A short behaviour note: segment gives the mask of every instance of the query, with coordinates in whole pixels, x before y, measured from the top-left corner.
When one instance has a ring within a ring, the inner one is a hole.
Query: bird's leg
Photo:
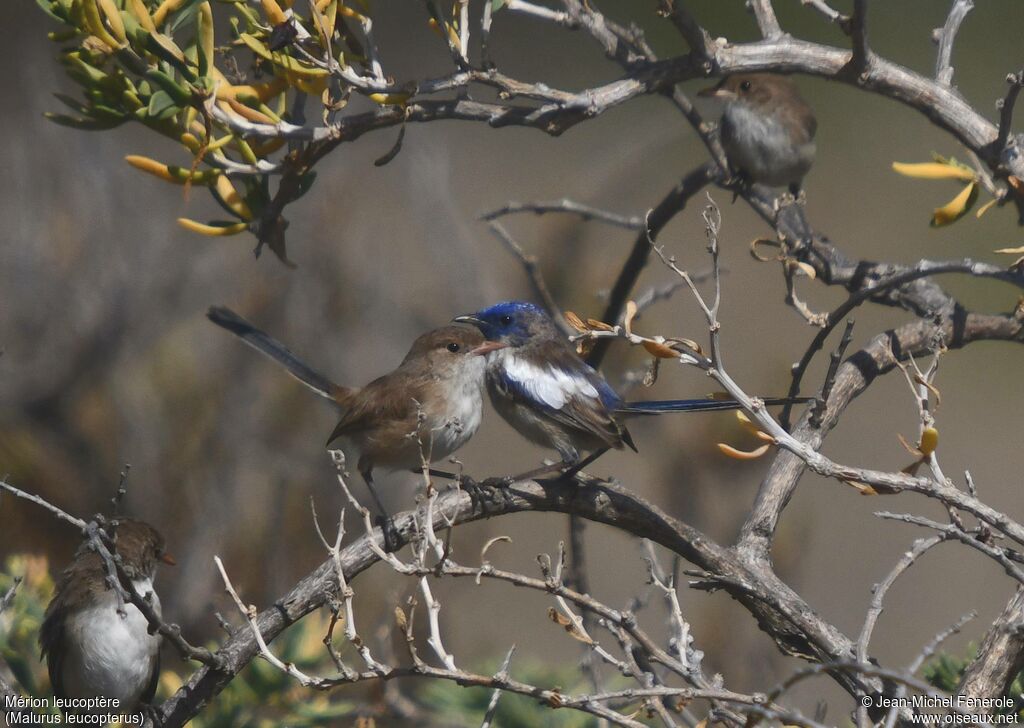
[[[467,475],[428,468],[424,469],[414,469],[413,472],[419,474],[426,472],[429,476],[442,478],[448,480],[454,481],[456,488],[464,491],[470,496],[474,509],[479,505],[484,505],[484,510],[486,513],[486,508],[481,497],[481,492],[480,485],[473,479]]]
[[[782,208],[794,205],[801,204],[802,190],[799,183],[791,183],[788,187],[786,191],[779,195],[775,200],[773,204],[774,210],[777,214]]]
[[[493,499],[492,492],[487,486],[492,486],[497,479],[490,479],[481,484],[469,477],[464,476],[458,480],[458,488],[464,492],[470,497],[473,510],[475,511],[479,509],[484,516],[488,516],[490,511],[489,502]]]
[[[586,467],[594,462],[610,449],[607,447],[603,447],[594,451],[586,457],[578,460],[562,473],[559,480],[571,480],[581,471]]]
[[[545,466],[505,479],[507,484],[518,480],[532,479],[545,474],[562,471],[558,476],[557,480],[571,480],[584,468],[591,464],[609,450],[608,446],[596,450],[583,459],[574,448],[561,451],[562,458],[561,462]]]
[[[727,180],[727,184],[732,187],[733,194],[732,203],[734,204],[742,191],[749,190],[752,185],[752,181],[748,173],[743,170],[731,168],[731,164],[729,170],[731,177]]]
[[[372,470],[369,469],[362,472],[361,474],[376,505],[380,514],[375,520],[376,525],[381,527],[384,539],[384,550],[389,553],[397,551],[400,547],[399,539],[397,529],[391,516],[383,504],[377,493],[373,483]]]

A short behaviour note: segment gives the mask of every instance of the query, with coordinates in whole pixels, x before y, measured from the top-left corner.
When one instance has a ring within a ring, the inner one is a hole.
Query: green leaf
[[[107,74],[82,60],[76,53],[66,54],[61,58],[61,62],[65,65],[66,71],[70,77],[84,87],[89,88],[105,79]]]
[[[168,119],[181,110],[180,106],[176,104],[169,94],[162,90],[159,90],[151,95],[147,109],[147,116],[158,121]]]
[[[185,24],[194,19],[198,11],[199,3],[203,0],[190,0],[175,12],[174,19],[169,28],[168,33],[173,34],[185,26]]]
[[[71,109],[76,112],[83,115],[87,113],[87,107],[81,102],[71,97],[61,93],[54,93],[53,95],[64,104]]]
[[[506,0],[491,0],[491,6],[492,12],[496,12],[506,5]]]
[[[37,5],[48,15],[57,22],[66,23],[65,19],[59,16],[54,12],[52,4],[49,0],[36,0]]]
[[[149,31],[140,24],[131,13],[123,13],[122,18],[128,39],[132,48],[141,54],[142,50],[146,49],[149,37]]]
[[[151,69],[146,73],[146,77],[171,96],[178,105],[183,107],[189,105],[191,101],[191,93],[169,76],[155,69]]]
[[[330,74],[327,70],[306,64],[282,52],[272,52],[266,44],[250,34],[242,33],[238,38],[244,43],[259,57],[269,61],[287,70],[309,77],[323,77]]]
[[[102,103],[94,104],[87,110],[87,115],[96,120],[102,122],[108,122],[120,124],[127,120],[126,114],[121,110]]]
[[[115,128],[124,123],[125,119],[109,120],[102,120],[82,118],[48,112],[43,115],[51,121],[59,125],[81,130],[92,131],[106,130]]]
[[[212,71],[215,61],[214,55],[215,51],[215,32],[212,11],[209,5],[197,5],[197,41],[196,45],[199,74],[202,80],[206,81],[208,85],[212,83]]]
[[[184,53],[171,38],[161,33],[149,33],[146,46],[148,50],[183,74],[188,81],[193,81],[196,77],[196,71],[188,65]]]

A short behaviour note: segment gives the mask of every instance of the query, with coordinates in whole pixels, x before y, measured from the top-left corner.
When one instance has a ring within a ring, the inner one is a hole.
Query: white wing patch
[[[503,370],[503,376],[513,381],[538,402],[555,409],[561,409],[571,400],[576,397],[599,399],[599,392],[585,377],[572,374],[557,368],[546,366],[538,366],[518,356],[506,349],[496,353],[494,365]]]

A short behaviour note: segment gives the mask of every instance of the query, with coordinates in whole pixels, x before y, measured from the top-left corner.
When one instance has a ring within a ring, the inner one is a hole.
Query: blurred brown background
[[[184,152],[136,126],[89,134],[52,125],[41,114],[60,105],[49,92],[75,90],[55,61],[48,21],[29,0],[0,3],[0,50],[4,55],[0,218],[0,473],[82,517],[107,506],[123,463],[132,463],[127,508],[164,530],[180,566],[160,576],[165,612],[196,637],[216,636],[213,608],[225,608],[211,556],[221,554],[246,600],[266,606],[325,557],[311,527],[310,498],[322,514],[335,513],[341,502],[323,443],[335,420],[331,408],[203,317],[209,304],[229,304],[344,384],[360,384],[397,365],[414,335],[496,300],[530,296],[521,268],[474,218],[507,200],[567,198],[640,215],[703,157],[703,147],[663,99],[641,99],[552,139],[537,132],[451,122],[409,127],[400,156],[382,169],[371,164],[395,141],[392,129],[341,147],[321,165],[314,191],[290,208],[289,253],[299,268],[289,271],[269,254],[253,261],[251,236],[207,240],[177,228],[175,217],[216,217],[204,190],[182,191],[129,168],[122,156],[136,152],[183,165]],[[819,115],[819,157],[806,183],[810,219],[852,255],[903,262],[968,256],[997,261],[993,248],[1022,243],[1009,208],[938,231],[927,226],[931,210],[954,195],[954,187],[899,177],[888,169],[892,160],[923,161],[933,152],[965,157],[956,143],[906,107],[807,77],[799,83]],[[775,555],[780,572],[825,617],[855,636],[876,583],[920,532],[874,518],[873,510],[909,510],[940,517],[938,507],[915,497],[865,498],[834,483],[807,475],[784,516]],[[649,419],[633,427],[641,455],[612,453],[596,466],[718,539],[729,540],[746,513],[768,461],[739,463],[721,458],[713,443],[751,444],[730,415]],[[1021,518],[1022,351],[1009,345],[980,344],[943,361],[940,455],[952,478],[969,467],[986,501]],[[752,261],[747,243],[768,232],[749,210],[717,192],[724,218],[724,339],[728,368],[750,392],[778,393],[814,332],[783,304],[784,286],[777,267]],[[879,659],[905,665],[931,636],[974,607],[981,615],[951,647],[976,639],[1012,591],[997,566],[962,547],[946,546],[925,558],[893,591],[872,647]],[[523,653],[573,660],[577,647],[545,618],[546,599],[503,587],[450,582],[439,586],[450,649],[464,665],[502,653],[513,640]],[[549,284],[562,306],[592,317],[632,241],[629,233],[570,218],[525,216],[507,223],[522,244],[540,257]],[[515,76],[574,89],[620,76],[589,38],[499,13],[491,41],[499,67]],[[736,690],[768,689],[792,666],[727,597],[684,591],[683,605],[708,664]],[[1024,5],[1018,0],[985,0],[968,16],[955,46],[956,84],[970,101],[993,117],[1005,75],[1024,61]],[[850,410],[824,450],[850,464],[897,470],[909,461],[895,434],[915,438],[916,416],[906,385],[898,374],[879,381]],[[451,62],[417,2],[377,4],[375,27],[386,70],[400,79],[446,73]],[[929,33],[944,20],[949,2],[895,0],[872,4],[870,34],[874,49],[918,71],[932,73],[935,56]],[[531,514],[459,528],[455,555],[472,564],[481,539],[504,533],[515,540],[490,552],[495,564],[531,571],[537,551],[553,551],[565,532],[565,517]],[[638,543],[601,526],[587,529],[593,594],[622,605],[644,580]],[[63,565],[74,547],[75,534],[39,509],[6,497],[0,500],[0,554],[34,550]],[[543,456],[489,412],[477,437],[459,454],[470,474],[483,476],[528,470]],[[739,0],[706,0],[692,4],[714,35],[752,40],[756,28]],[[681,295],[644,317],[641,329],[702,339],[702,324],[693,302]],[[705,267],[698,203],[673,223],[662,239],[687,267]],[[636,18],[663,55],[683,50],[669,24],[654,17],[653,3],[602,2],[611,18]],[[367,623],[412,586],[376,568],[355,582]],[[806,38],[844,44],[841,33],[795,0],[777,0],[783,27]],[[1019,292],[996,284],[944,279],[971,308],[1008,311]],[[710,384],[696,372],[668,366],[647,398],[702,395]],[[899,311],[861,309],[854,345],[908,317]],[[828,718],[837,721],[852,706],[828,681],[804,686],[801,704],[835,698]],[[398,474],[387,480],[387,499],[394,510],[413,504],[415,478]],[[612,383],[644,363],[642,355],[618,348],[605,368]],[[817,310],[831,310],[843,294],[805,281],[801,290]],[[672,280],[669,272],[652,263],[639,288]]]

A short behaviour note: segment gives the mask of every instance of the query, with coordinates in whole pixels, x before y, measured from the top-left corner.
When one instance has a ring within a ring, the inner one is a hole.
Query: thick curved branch
[[[948,348],[956,349],[978,340],[995,340],[1024,343],[1024,321],[1014,315],[988,315],[971,313],[958,306],[933,320],[917,320],[877,336],[865,347],[848,358],[840,368],[819,427],[811,422],[811,412],[806,413],[793,432],[793,436],[815,453],[845,408],[880,375],[889,371],[909,356],[930,352],[936,336],[940,336]],[[771,542],[780,516],[808,464],[794,453],[780,452],[762,483],[753,508],[741,532],[739,548],[750,560],[767,559]],[[1024,536],[1024,530],[1016,523],[1006,524],[1006,517],[991,510],[971,495],[948,484],[940,484],[925,478],[909,478],[895,486],[934,497],[982,518],[998,522],[1006,534],[1018,541]]]
[[[848,299],[827,315],[826,323],[817,333],[794,370],[788,396],[793,397],[799,393],[801,381],[815,354],[821,350],[827,338],[834,328],[857,307],[869,300],[901,305],[905,308],[909,302],[924,316],[929,311],[921,310],[924,293],[928,296],[930,306],[941,302],[943,309],[955,305],[955,301],[946,295],[931,282],[914,290],[906,284],[938,274],[960,273],[980,277],[987,277],[1007,282],[1024,288],[1024,275],[1017,271],[1008,270],[989,264],[967,260],[943,262],[921,261],[913,266],[900,266],[892,264],[861,264],[856,285],[852,277],[847,280],[847,287],[860,286]],[[787,424],[791,405],[786,405],[781,418],[783,425]],[[893,296],[892,289],[900,288],[898,296]]]
[[[445,100],[416,97],[402,107],[392,105],[373,112],[342,117],[325,134],[306,128],[292,132],[302,138],[317,138],[300,157],[283,166],[282,190],[268,207],[256,230],[259,238],[266,241],[283,234],[279,219],[282,209],[297,196],[299,185],[288,181],[289,177],[299,177],[340,144],[353,141],[367,132],[411,122],[426,122],[445,119],[483,122],[495,127],[516,125],[535,128],[554,135],[640,95],[671,92],[675,83],[707,75],[711,71],[722,74],[761,70],[816,75],[845,82],[912,107],[958,139],[1003,178],[1010,174],[1024,180],[1024,155],[1017,153],[1015,140],[1000,134],[997,126],[983,116],[949,86],[869,53],[855,70],[851,51],[783,36],[755,43],[714,46],[712,57],[681,56],[658,62],[643,41],[576,3],[570,27],[585,27],[626,70],[626,77],[579,93],[538,91],[537,87],[481,72],[458,74],[449,85],[452,89],[468,87],[473,82],[510,89],[513,94],[539,102],[536,107],[480,102],[464,98]],[[245,135],[278,138],[284,135],[278,125],[246,125]],[[425,84],[420,93],[433,93],[450,88],[443,83]]]
[[[939,127],[947,131],[982,158],[993,170],[1004,164],[1006,171],[1018,176],[1024,172],[1024,155],[1005,159],[1004,150],[993,147],[998,135],[997,126],[981,115],[955,90],[897,64],[872,55],[864,69],[852,78],[846,71],[852,52],[797,39],[787,38],[774,42],[728,45],[718,50],[714,58],[718,71],[723,74],[767,70],[786,73],[803,73],[835,79],[897,101],[918,111]]]
[[[1024,668],[1024,586],[1019,588],[984,637],[976,657],[967,667],[956,690],[957,694],[977,698],[994,697],[1007,694],[1014,679]]]
[[[473,497],[456,489],[438,497],[432,516],[436,528],[493,516],[526,511],[554,511],[575,514],[657,542],[716,577],[713,587],[725,589],[756,616],[763,629],[791,654],[808,654],[825,661],[854,659],[854,646],[851,640],[821,618],[803,600],[767,568],[749,569],[734,552],[717,544],[696,529],[665,514],[660,509],[619,485],[590,481],[583,484],[525,480],[508,486],[480,484]],[[158,708],[160,726],[182,726],[231,681],[259,652],[259,645],[247,625],[237,630],[217,654],[223,668],[203,667],[174,695]],[[297,584],[287,595],[257,616],[256,624],[268,643],[305,615],[324,605],[339,589],[332,558]],[[365,536],[341,551],[340,561],[346,580],[350,580],[379,560]],[[406,543],[414,536],[414,513],[408,512],[394,518],[400,541]],[[849,690],[863,689],[859,677],[841,674],[838,678]],[[373,532],[379,546],[383,543],[379,529]]]

